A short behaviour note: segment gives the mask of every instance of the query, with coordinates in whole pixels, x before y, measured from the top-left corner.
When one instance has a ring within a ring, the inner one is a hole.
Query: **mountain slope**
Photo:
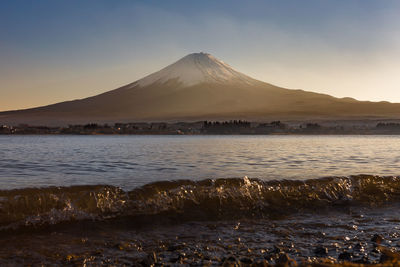
[[[400,115],[400,104],[395,104],[384,102],[376,102],[358,101],[349,98],[341,99],[327,95],[297,90],[286,89],[256,80],[235,70],[225,63],[208,54],[202,53],[195,53],[187,56],[159,71],[125,86],[99,95],[79,100],[65,102],[37,108],[0,113],[0,123],[8,123],[15,124],[20,123],[57,125],[75,123],[131,121],[161,121],[184,120],[223,119],[246,119],[253,120],[286,119],[328,118],[349,117],[394,117]]]

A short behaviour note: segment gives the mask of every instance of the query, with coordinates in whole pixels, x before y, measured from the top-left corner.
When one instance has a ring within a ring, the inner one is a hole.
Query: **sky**
[[[400,0],[262,0],[204,0],[200,1],[174,0],[112,0],[23,0],[1,0],[0,5],[0,111],[34,107],[96,95],[132,82],[160,69],[193,52],[207,52],[230,65],[237,70],[254,78],[283,87],[324,93],[339,97],[351,97],[362,100],[400,102]]]

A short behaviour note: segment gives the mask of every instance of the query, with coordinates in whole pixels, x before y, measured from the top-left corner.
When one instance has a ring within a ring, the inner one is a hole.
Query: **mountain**
[[[98,95],[79,100],[69,101],[41,107],[0,113],[0,123],[16,124],[20,123],[54,125],[63,125],[77,123],[100,122],[155,121],[179,121],[237,119],[260,120],[281,119],[290,119],[303,120],[307,119],[368,118],[393,118],[400,115],[400,104],[381,102],[358,101],[351,98],[336,98],[328,95],[304,91],[281,88],[252,78],[235,70],[227,64],[206,53],[194,53],[186,56],[161,70],[132,83],[114,90]]]

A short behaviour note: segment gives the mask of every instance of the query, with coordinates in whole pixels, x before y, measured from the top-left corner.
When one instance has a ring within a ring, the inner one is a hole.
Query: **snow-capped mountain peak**
[[[147,76],[136,82],[138,85],[144,87],[156,83],[164,83],[170,80],[177,79],[183,86],[190,86],[202,83],[225,83],[230,82],[250,84],[254,83],[255,80],[235,70],[227,64],[221,61],[209,54],[201,52],[202,53],[193,53],[188,55],[159,71]]]

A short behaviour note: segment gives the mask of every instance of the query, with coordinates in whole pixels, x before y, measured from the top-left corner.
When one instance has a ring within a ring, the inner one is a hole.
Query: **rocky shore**
[[[222,247],[212,245],[200,246],[193,242],[188,243],[184,242],[178,242],[173,244],[169,243],[160,242],[159,247],[153,251],[147,251],[128,242],[124,243],[115,244],[115,248],[121,251],[131,251],[138,250],[133,253],[130,261],[119,261],[102,262],[102,264],[106,263],[129,266],[218,266],[363,266],[367,265],[386,266],[399,266],[400,262],[400,254],[395,249],[380,245],[380,240],[384,240],[382,236],[378,235],[374,235],[370,243],[365,243],[359,242],[346,245],[345,247],[335,244],[337,257],[328,256],[333,253],[328,246],[323,246],[309,247],[314,252],[314,256],[302,256],[300,250],[298,250],[294,244],[279,244],[267,249],[253,250],[238,240],[233,244]],[[65,263],[80,264],[87,262],[87,255],[69,255]]]
[[[204,266],[333,266],[337,265],[358,266],[372,265],[387,266],[400,266],[400,223],[398,193],[398,177],[356,176],[350,178],[327,178],[304,182],[288,181],[263,182],[247,178],[196,182],[188,181],[155,183],[129,192],[129,197],[116,187],[92,186],[4,191],[0,208],[0,217],[4,226],[0,230],[0,266]],[[72,205],[76,209],[68,210]]]
[[[0,241],[0,265],[5,266],[9,265],[54,266],[58,265],[77,266],[364,266],[368,265],[387,266],[400,266],[400,241],[397,226],[398,222],[391,217],[383,217],[377,222],[375,216],[382,216],[382,210],[377,213],[371,211],[367,215],[351,212],[344,214],[324,214],[320,216],[302,215],[276,220],[258,220],[191,222],[171,224],[157,223],[149,225],[134,226],[126,222],[117,224],[106,222],[97,225],[89,222],[63,227],[46,228],[28,233],[2,234]]]

